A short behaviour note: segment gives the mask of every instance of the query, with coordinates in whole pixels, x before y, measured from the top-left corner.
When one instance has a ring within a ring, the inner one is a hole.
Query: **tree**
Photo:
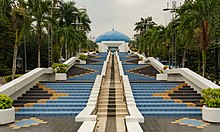
[[[136,23],[135,22],[135,27],[134,31],[139,32],[140,32],[140,34],[144,31],[150,29],[157,24],[155,22],[154,23],[151,16],[150,16],[146,18],[141,18],[141,21],[140,21]]]
[[[16,37],[14,47],[13,59],[12,74],[12,79],[14,79],[16,71],[16,61],[18,50],[18,46],[20,45],[22,38],[23,31],[22,31],[24,26],[24,22],[26,14],[26,11],[24,7],[23,6],[23,1],[20,1],[20,5],[17,7],[18,6],[13,7],[11,14],[12,16],[12,20],[13,26],[15,30],[15,35]]]
[[[36,29],[37,36],[38,40],[37,38],[38,48],[38,67],[41,67],[41,52],[42,38],[42,34],[43,30],[47,24],[46,23],[51,20],[51,19],[48,14],[49,14],[49,8],[47,8],[51,5],[51,1],[49,0],[28,0],[29,5],[28,5],[31,11],[30,13],[32,20],[32,24],[36,24],[36,26],[34,26],[35,31]]]
[[[217,10],[218,10],[219,6],[219,1],[217,0],[195,0],[197,1],[190,0],[192,1],[188,1],[180,8],[182,15],[188,15],[188,17],[192,17],[196,18],[194,20],[198,25],[194,26],[201,28],[202,32],[202,58],[203,62],[202,71],[203,71],[202,75],[205,76],[206,60],[206,56],[207,50],[209,43],[209,24],[211,20],[212,22],[212,17],[215,15]]]

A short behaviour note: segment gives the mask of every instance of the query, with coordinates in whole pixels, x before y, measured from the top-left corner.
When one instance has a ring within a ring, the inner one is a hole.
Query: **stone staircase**
[[[112,56],[108,65],[106,75],[102,84],[100,94],[98,100],[98,106],[97,110],[98,122],[96,127],[96,131],[101,131],[99,132],[107,131],[105,132],[115,131],[115,130],[120,128],[121,131],[125,131],[124,119],[125,117],[128,113],[125,101],[124,93],[123,89],[122,84],[120,81],[119,70],[117,64],[117,62],[115,56]]]
[[[124,93],[122,85],[120,81],[119,75],[117,76],[114,75],[118,73],[118,71],[117,66],[113,66],[113,68],[110,67],[113,65],[108,65],[107,70],[106,77],[102,85],[98,102],[98,110],[97,115],[100,116],[122,116],[122,117],[126,115],[127,113],[126,105],[125,102],[124,97]],[[114,63],[116,64],[116,61],[114,62],[115,58],[110,61]],[[115,71],[116,69],[116,73]]]

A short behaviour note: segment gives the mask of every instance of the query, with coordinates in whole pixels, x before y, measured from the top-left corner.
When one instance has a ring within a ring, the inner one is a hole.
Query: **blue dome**
[[[98,37],[97,36],[96,42],[99,43],[103,41],[124,41],[128,43],[130,40],[130,38],[122,33],[117,31],[113,31],[115,30],[111,31],[110,31],[103,34]]]

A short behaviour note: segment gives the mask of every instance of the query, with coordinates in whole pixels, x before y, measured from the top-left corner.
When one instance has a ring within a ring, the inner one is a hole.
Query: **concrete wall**
[[[67,69],[68,70],[74,65],[76,64],[77,57],[72,57],[65,62],[63,63],[66,64],[69,66]]]
[[[24,93],[32,87],[37,83],[40,81],[44,81],[44,80],[48,81],[49,80],[53,80],[54,78],[53,70],[52,69],[44,68],[37,68],[33,70],[14,80],[0,87],[0,94],[5,94],[15,99],[20,96],[21,96],[22,93]]]
[[[187,68],[175,68],[167,70],[163,70],[164,65],[157,60],[153,57],[149,57],[147,58],[142,55],[138,54],[140,56],[138,57],[143,57],[146,62],[146,63],[150,63],[153,67],[159,71],[163,71],[164,73],[168,74],[168,81],[184,81],[194,88],[199,92],[200,92],[204,89],[211,88],[220,88],[220,86],[219,86],[215,84],[209,80],[196,73],[191,70]]]
[[[126,43],[123,41],[104,41],[101,43],[97,43],[99,48],[99,52],[107,52],[109,46],[110,47],[118,47],[118,48],[120,52],[127,52],[129,48],[128,45],[128,43]]]
[[[175,69],[165,70],[165,73],[169,74],[168,75],[168,81],[184,81],[190,85],[194,88],[199,92],[200,92],[204,89],[211,88],[220,88],[220,86],[219,86],[215,84],[209,80],[194,72],[187,68],[176,68],[178,69],[173,68]]]
[[[53,81],[55,80],[54,77],[53,69],[51,68],[37,68],[33,70],[14,80],[0,87],[0,94],[5,94],[11,97],[13,98],[11,99],[16,99],[20,96],[27,91],[37,83],[40,81]],[[72,67],[75,64],[76,58],[77,57],[73,57],[71,58],[65,62],[63,63],[69,65],[68,69]]]

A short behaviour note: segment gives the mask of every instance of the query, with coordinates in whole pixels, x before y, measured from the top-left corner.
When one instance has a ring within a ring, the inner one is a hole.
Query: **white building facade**
[[[112,30],[114,31],[107,32],[103,34],[98,37],[97,36],[96,42],[99,48],[99,52],[107,52],[109,50],[113,51],[112,50],[116,51],[116,50],[120,52],[127,52],[129,49],[128,44],[130,40],[129,37],[120,32],[116,31]]]

